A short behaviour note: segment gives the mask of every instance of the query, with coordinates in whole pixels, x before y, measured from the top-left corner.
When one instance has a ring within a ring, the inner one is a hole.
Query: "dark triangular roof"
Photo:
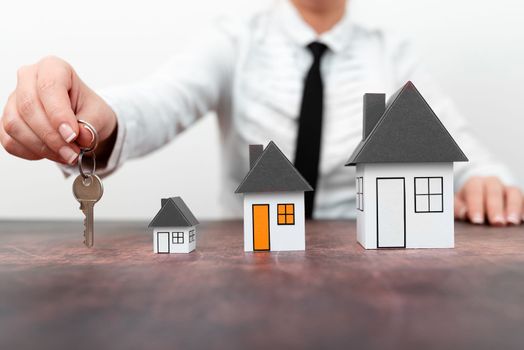
[[[262,153],[234,193],[263,192],[303,191],[312,191],[313,189],[288,159],[276,145],[272,140]]]
[[[171,197],[166,200],[163,200],[164,203],[157,214],[150,223],[148,227],[186,227],[198,225],[199,223],[185,203],[180,197]]]
[[[368,136],[360,142],[345,166],[355,165],[359,163],[406,162],[442,162],[467,161],[467,158],[412,82],[408,82],[390,98],[384,113]]]

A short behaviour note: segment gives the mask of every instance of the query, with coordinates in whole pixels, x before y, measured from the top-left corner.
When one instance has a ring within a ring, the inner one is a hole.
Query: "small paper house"
[[[385,103],[385,94],[364,94],[364,104],[363,139],[350,157],[346,166],[356,166],[357,240],[365,249],[388,248],[450,248],[454,246],[454,211],[453,162],[467,161],[467,158],[422,96],[412,83],[408,82]]]
[[[249,154],[250,170],[235,192],[244,194],[244,251],[280,251],[305,250],[305,223],[304,192],[313,190],[312,188],[272,140],[265,149],[260,145],[249,145]]]
[[[154,253],[188,253],[196,249],[196,227],[199,223],[185,203],[180,197],[173,197],[161,199],[161,208],[148,226],[153,229],[153,249]]]

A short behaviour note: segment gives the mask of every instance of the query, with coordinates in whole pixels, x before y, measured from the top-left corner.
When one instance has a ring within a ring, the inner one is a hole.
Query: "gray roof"
[[[288,159],[276,145],[272,140],[267,146],[236,190],[235,193],[264,192],[304,191],[312,191],[313,189]]]
[[[362,140],[348,160],[346,166],[355,165],[359,163],[406,162],[440,162],[469,161],[462,151],[412,82],[408,82],[389,99],[384,113],[368,136]]]
[[[150,223],[148,227],[188,227],[198,225],[198,221],[183,200],[179,197],[170,197],[162,200],[162,205],[160,210]]]

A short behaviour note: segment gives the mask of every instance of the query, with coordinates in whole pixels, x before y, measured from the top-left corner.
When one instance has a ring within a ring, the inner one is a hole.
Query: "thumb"
[[[78,110],[76,115],[77,119],[89,123],[95,130],[98,137],[98,142],[100,143],[106,140],[112,133],[116,127],[116,116],[111,108],[102,98],[92,91],[90,89],[86,95],[82,108]],[[94,136],[88,126],[79,122],[78,127],[79,133],[76,142],[79,147],[90,147],[94,141]]]
[[[76,77],[71,67],[64,61],[58,58],[52,57],[47,57],[39,62],[36,79],[37,81],[38,95],[49,121],[55,130],[57,130],[65,141],[69,143],[75,139],[78,135],[78,129],[70,95],[74,95],[73,89],[77,86]]]

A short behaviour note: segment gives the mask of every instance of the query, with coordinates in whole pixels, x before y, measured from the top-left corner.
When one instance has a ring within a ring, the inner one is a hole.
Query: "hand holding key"
[[[78,124],[77,119],[87,119],[96,129],[99,134],[100,145],[97,149],[97,156],[102,159],[109,154],[113,146],[111,139],[117,128],[116,115],[108,104],[82,81],[72,66],[63,60],[56,57],[47,57],[36,63],[21,67],[17,73],[17,84],[7,101],[0,118],[0,143],[8,153],[26,159],[34,160],[45,158],[64,164],[74,165],[80,153],[79,147],[84,147],[90,144],[92,140],[90,131]]]
[[[92,247],[94,243],[94,204],[99,201],[103,194],[103,186],[99,177],[95,174],[96,166],[96,160],[94,151],[98,142],[98,135],[95,129],[87,122],[80,120],[78,122],[84,125],[93,135],[93,143],[87,148],[80,148],[80,152],[78,164],[80,174],[78,175],[73,184],[73,194],[80,204],[80,208],[83,212],[85,216],[84,223],[84,244],[88,247]],[[92,170],[87,173],[84,171],[83,160],[85,154],[89,154],[92,160]]]

